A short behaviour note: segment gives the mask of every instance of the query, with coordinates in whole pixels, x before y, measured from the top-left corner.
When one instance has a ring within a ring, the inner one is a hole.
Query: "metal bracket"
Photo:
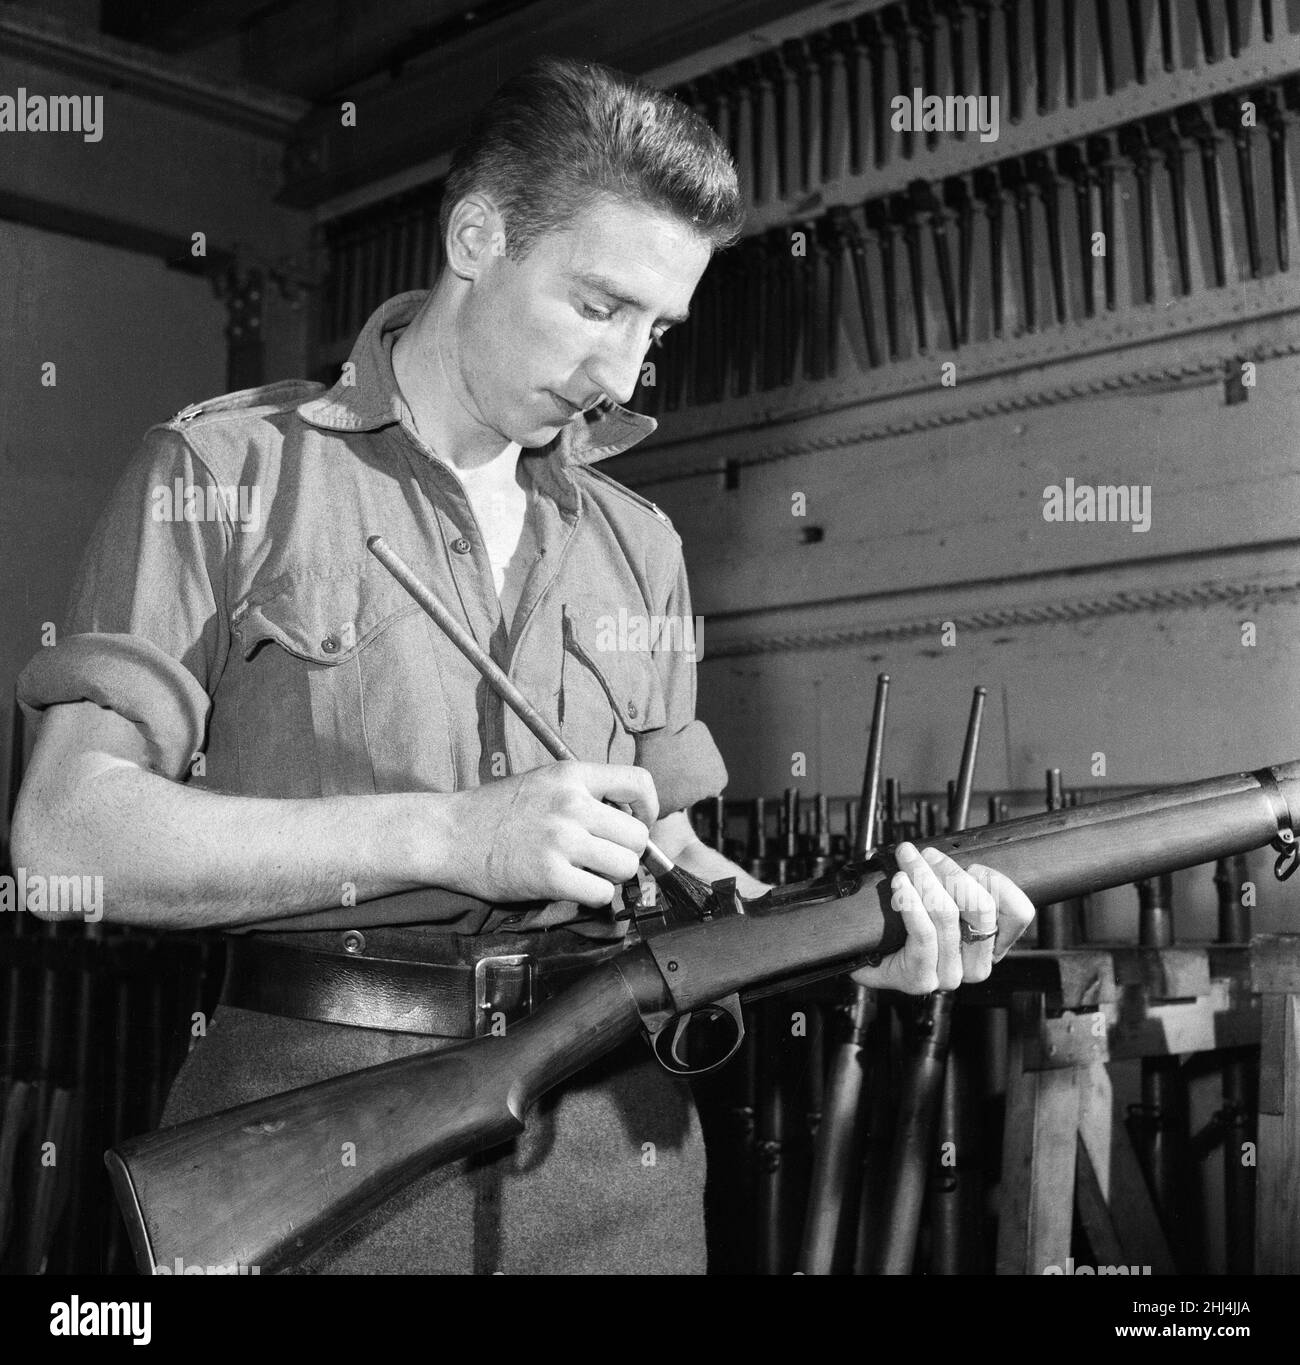
[[[1277,880],[1286,881],[1295,871],[1300,859],[1300,846],[1293,831],[1288,828],[1279,829],[1271,845],[1279,854],[1274,866],[1274,873]]]

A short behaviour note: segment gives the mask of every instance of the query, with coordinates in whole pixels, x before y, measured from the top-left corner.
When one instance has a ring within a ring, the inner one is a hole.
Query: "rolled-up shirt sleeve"
[[[219,497],[208,498],[206,490],[217,482],[178,431],[164,427],[152,429],[118,482],[86,549],[55,642],[38,650],[18,678],[18,700],[30,714],[64,703],[86,701],[112,710],[137,726],[146,742],[154,770],[174,780],[182,780],[203,744],[211,696],[229,653],[230,635],[223,588],[225,556],[231,530]],[[219,513],[209,520],[203,513],[213,506]]]
[[[728,780],[726,766],[707,726],[696,717],[697,662],[703,648],[703,632],[694,619],[686,569],[679,552],[661,615],[664,625],[651,653],[663,686],[667,722],[662,728],[644,733],[638,737],[636,762],[653,775],[660,804],[660,816],[687,809],[697,802],[721,793]]]

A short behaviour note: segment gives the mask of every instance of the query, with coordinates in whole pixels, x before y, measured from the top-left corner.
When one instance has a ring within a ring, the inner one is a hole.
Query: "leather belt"
[[[496,1032],[527,1016],[542,1000],[565,988],[597,963],[619,955],[622,944],[580,953],[488,953],[468,962],[436,963],[323,952],[242,936],[228,936],[227,966],[220,1002],[226,1006],[322,1022],[394,1032],[465,1038]]]

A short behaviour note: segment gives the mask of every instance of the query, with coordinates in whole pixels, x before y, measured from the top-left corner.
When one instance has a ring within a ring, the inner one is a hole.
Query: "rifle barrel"
[[[976,862],[996,869],[1014,881],[1036,905],[1123,885],[1267,845],[1283,830],[1300,825],[1300,765],[1299,761],[1251,772],[1240,772],[976,828],[929,842],[964,867]],[[891,854],[872,863],[850,895],[832,879],[783,887],[745,905],[745,913],[654,936],[646,944],[668,984],[675,1012],[684,1014],[728,995],[791,976],[832,975],[862,964],[869,955],[894,951],[906,940],[900,917],[889,903],[893,858]],[[791,914],[805,930],[800,934],[790,926]],[[690,935],[688,952],[680,935]]]

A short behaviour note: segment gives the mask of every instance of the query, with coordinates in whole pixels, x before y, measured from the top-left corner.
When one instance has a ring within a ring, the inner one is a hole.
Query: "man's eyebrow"
[[[639,300],[621,292],[614,281],[600,274],[578,273],[575,277],[579,282],[597,289],[615,301],[641,311],[647,311],[648,306]],[[664,314],[657,320],[673,325],[680,325],[689,319],[689,309],[679,314]]]

